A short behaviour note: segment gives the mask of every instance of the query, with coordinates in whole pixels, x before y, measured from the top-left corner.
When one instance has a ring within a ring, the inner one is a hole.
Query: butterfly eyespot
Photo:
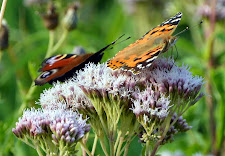
[[[50,76],[52,72],[48,71],[48,72],[43,73],[40,78],[42,78],[42,79],[46,78]]]

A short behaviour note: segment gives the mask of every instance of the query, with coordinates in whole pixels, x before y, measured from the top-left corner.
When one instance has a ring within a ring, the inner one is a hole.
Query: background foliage
[[[130,0],[84,0],[80,2],[80,7],[78,11],[79,21],[76,29],[69,33],[66,40],[57,52],[58,54],[71,53],[75,46],[82,46],[88,52],[95,52],[110,43],[121,35],[131,36],[131,39],[115,46],[112,50],[107,50],[102,61],[103,62],[112,57],[120,50],[141,37],[149,30],[159,24],[166,19],[181,11],[183,15],[182,19],[175,33],[179,32],[188,26],[192,29],[179,35],[180,37],[176,44],[177,52],[174,47],[172,55],[176,58],[178,64],[187,64],[191,66],[191,71],[195,74],[205,77],[206,83],[206,96],[186,113],[185,117],[193,129],[184,134],[181,134],[175,137],[175,141],[162,148],[161,151],[168,151],[172,152],[179,151],[186,155],[192,155],[198,153],[205,155],[210,154],[223,155],[225,150],[225,112],[225,71],[224,73],[225,61],[225,21],[224,17],[225,7],[224,0],[213,0],[209,1],[199,0],[188,0],[184,1],[174,0],[148,0],[144,1]],[[26,107],[39,107],[35,103],[43,89],[50,87],[50,85],[40,86],[28,99],[27,95],[31,84],[38,74],[39,67],[45,56],[48,47],[49,35],[49,31],[44,27],[42,19],[40,15],[43,10],[37,7],[25,6],[22,0],[12,1],[8,0],[6,10],[4,17],[8,23],[10,39],[8,49],[1,51],[2,55],[0,65],[0,155],[37,155],[35,151],[17,139],[13,134],[11,130],[21,113],[21,104],[26,101]],[[136,138],[131,145],[129,155],[141,155],[141,146]],[[69,1],[57,0],[58,6],[62,6],[56,11],[60,12],[60,20],[64,14],[65,8],[73,2]],[[56,33],[56,41],[61,38],[62,29],[57,28]],[[94,139],[91,134],[88,144]],[[204,24],[197,25],[203,18]],[[167,55],[171,55],[172,48]],[[224,9],[224,11],[218,12],[219,9]],[[95,153],[101,153],[100,149]],[[218,4],[222,7],[218,9]]]

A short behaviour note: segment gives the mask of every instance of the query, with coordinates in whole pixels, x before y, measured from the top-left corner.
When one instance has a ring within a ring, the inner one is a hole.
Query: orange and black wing
[[[134,73],[139,73],[140,69],[144,69],[145,67],[149,67],[153,61],[157,58],[160,53],[165,51],[168,43],[165,41],[172,35],[180,21],[183,13],[179,13],[164,22],[160,25],[147,32],[143,37],[138,40],[122,50],[118,53],[117,53],[115,57],[111,59],[107,62],[107,66],[115,70],[115,69],[119,69],[121,68],[126,70],[130,70]]]

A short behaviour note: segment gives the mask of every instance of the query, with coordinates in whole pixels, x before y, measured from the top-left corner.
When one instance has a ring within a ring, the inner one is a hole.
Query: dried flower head
[[[8,28],[6,21],[3,19],[2,24],[0,31],[0,50],[3,50],[7,48],[8,46],[9,31]]]
[[[45,27],[49,30],[54,30],[58,25],[58,19],[59,15],[56,13],[56,9],[53,3],[50,3],[48,8],[46,14],[45,13],[42,17],[44,22]]]

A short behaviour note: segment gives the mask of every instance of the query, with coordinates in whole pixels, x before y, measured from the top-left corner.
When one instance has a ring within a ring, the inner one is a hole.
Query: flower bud
[[[58,15],[55,10],[57,9],[55,7],[51,2],[49,6],[46,14],[42,16],[43,18],[44,23],[45,27],[49,30],[54,30],[58,25]]]
[[[5,21],[3,20],[0,31],[0,50],[3,50],[7,48],[8,46],[8,41],[9,33],[7,25]]]
[[[77,14],[78,5],[77,4],[73,4],[75,5],[70,6],[67,10],[62,22],[63,25],[66,30],[70,31],[76,28],[77,26],[78,19]]]

